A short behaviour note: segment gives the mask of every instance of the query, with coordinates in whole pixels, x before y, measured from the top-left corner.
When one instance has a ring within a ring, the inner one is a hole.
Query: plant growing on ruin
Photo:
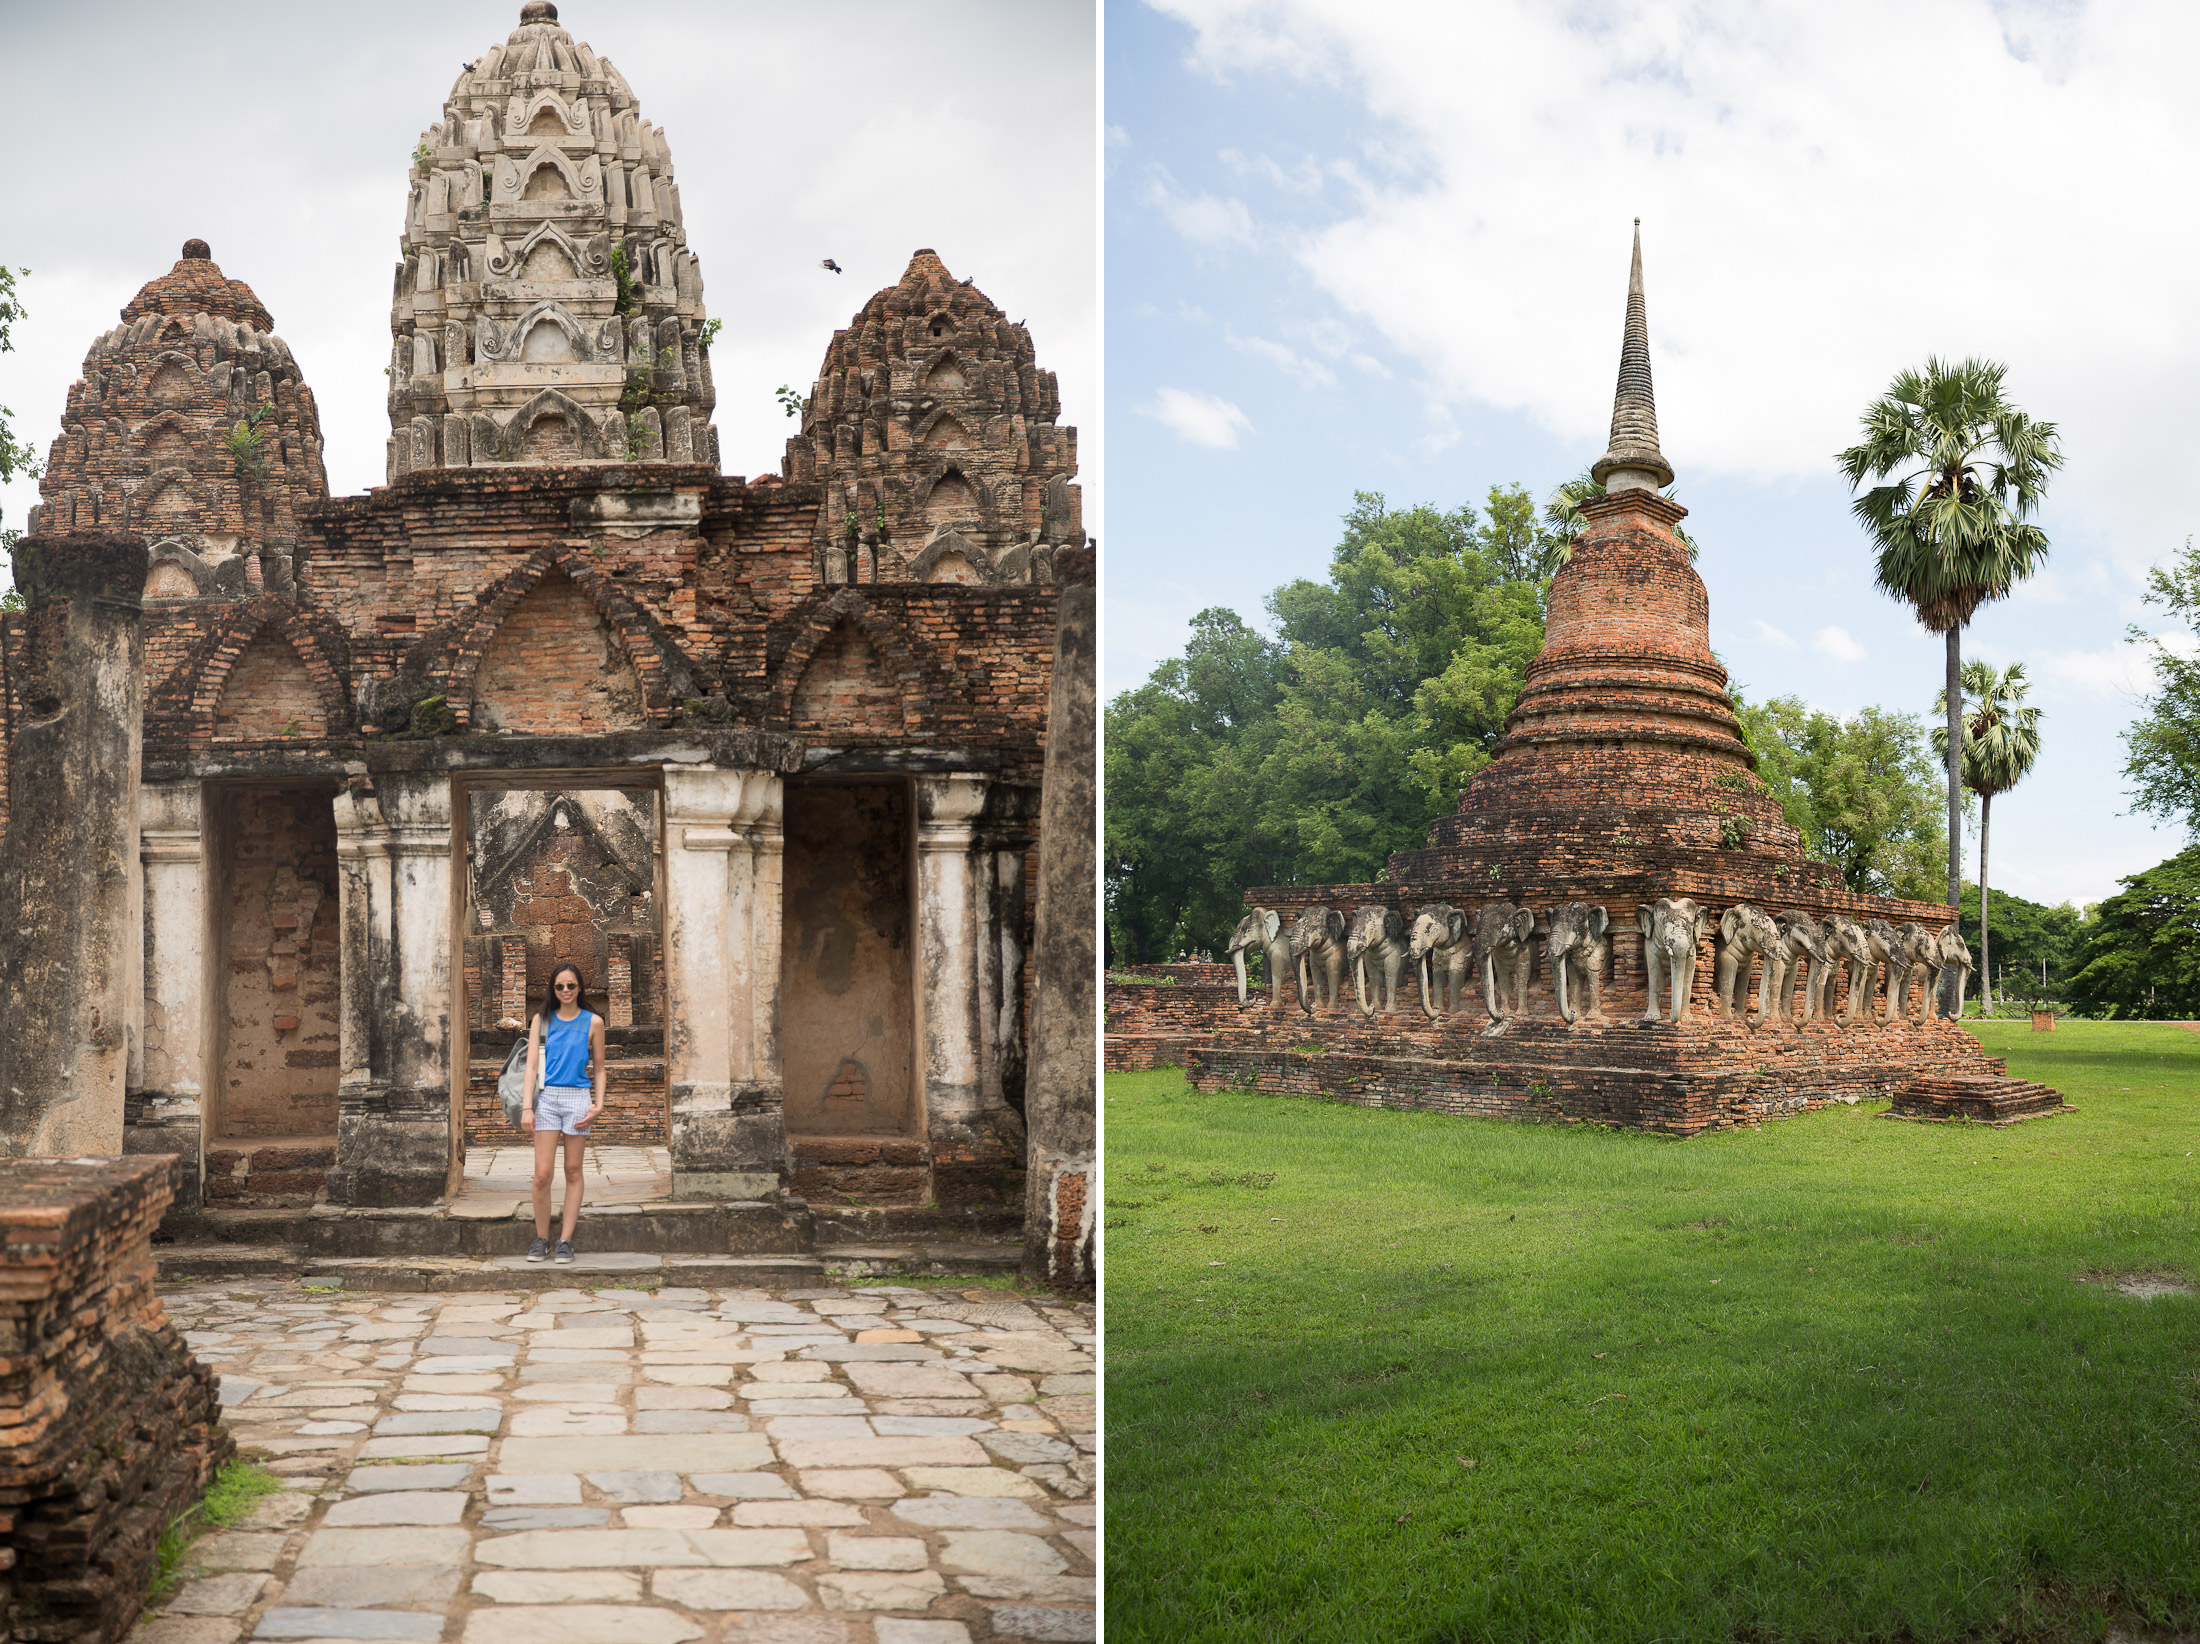
[[[633,312],[638,302],[639,282],[634,278],[633,265],[626,248],[623,244],[612,249],[611,268],[616,288],[615,312],[623,315]]]
[[[29,478],[39,478],[42,469],[32,448],[13,438],[7,407],[0,406],[0,482],[8,481],[19,473]],[[14,324],[25,317],[25,312],[16,294],[15,282],[18,277],[29,278],[29,268],[12,269],[0,264],[0,353],[13,351],[11,331]]]
[[[790,385],[782,384],[774,392],[775,399],[789,418],[797,418],[804,414],[808,407],[808,399],[793,389]]]
[[[428,164],[432,157],[432,149],[424,138],[412,151],[411,158],[414,165],[421,166]]]
[[[716,317],[704,322],[698,333],[698,347],[703,350],[707,350],[712,346],[723,322]]]
[[[1752,829],[1748,818],[1729,816],[1720,825],[1720,845],[1726,849],[1738,849],[1746,847],[1751,839]]]
[[[1962,809],[1961,750],[1961,631],[1982,604],[2004,597],[2043,563],[2050,548],[2044,530],[2032,520],[2050,477],[2063,463],[2056,424],[2034,420],[2005,396],[2006,367],[1977,357],[1953,363],[1931,356],[1923,370],[1904,370],[1862,416],[1863,438],[1835,458],[1854,490],[1876,480],[1851,506],[1873,542],[1877,586],[1910,606],[1928,631],[1945,635],[1945,759],[1948,825],[1947,902],[1959,908]]]
[[[255,407],[244,420],[233,427],[225,442],[239,484],[263,484],[269,476],[270,468],[264,444],[271,430],[262,426],[274,413],[272,406],[262,405]]]

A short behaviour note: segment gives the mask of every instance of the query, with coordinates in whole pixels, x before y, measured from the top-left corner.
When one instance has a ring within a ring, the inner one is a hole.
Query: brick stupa
[[[1383,884],[1252,887],[1245,902],[1293,918],[1304,908],[1415,910],[1443,902],[1467,914],[1500,900],[1535,908],[1539,949],[1524,1011],[1494,1034],[1479,1001],[1440,1021],[1425,1014],[1415,979],[1401,981],[1396,1010],[1363,1017],[1349,976],[1336,1007],[1306,1017],[1291,987],[1279,1013],[1257,995],[1241,1007],[1226,965],[1186,969],[1176,987],[1112,987],[1108,999],[1109,1067],[1185,1062],[1199,1088],[1250,1088],[1487,1116],[1583,1120],[1688,1134],[1870,1096],[1891,1096],[1905,1113],[2011,1118],[2060,1107],[2054,1092],[2012,1081],[1971,1035],[1944,1018],[1766,1023],[1721,1019],[1714,1004],[1719,916],[1734,905],[1947,929],[1954,917],[1945,905],[1853,894],[1833,865],[1808,859],[1802,838],[1756,771],[1709,642],[1708,593],[1675,529],[1687,511],[1660,491],[1674,476],[1659,447],[1638,230],[1609,449],[1591,471],[1607,490],[1580,505],[1586,526],[1549,590],[1545,641],[1494,754],[1420,849],[1392,853]],[[1539,947],[1551,906],[1576,899],[1605,907],[1610,919],[1603,1020],[1563,1021]],[[1686,1021],[1643,1020],[1647,992],[1637,908],[1665,897],[1694,899],[1708,910]],[[1845,976],[1833,996],[1837,1012],[1848,1002]]]

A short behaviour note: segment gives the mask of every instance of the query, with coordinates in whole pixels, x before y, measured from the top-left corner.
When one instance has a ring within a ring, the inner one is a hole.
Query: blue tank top
[[[544,1037],[543,1085],[562,1087],[585,1087],[589,1084],[588,1071],[592,1014],[582,1009],[571,1021],[562,1021],[554,1011],[544,1018]]]

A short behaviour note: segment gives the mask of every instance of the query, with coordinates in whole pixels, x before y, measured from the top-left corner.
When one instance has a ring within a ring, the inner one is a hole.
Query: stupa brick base
[[[2074,1111],[2054,1089],[2035,1083],[1981,1072],[1949,1075],[1912,1077],[1896,1089],[1892,1106],[1884,1117],[1932,1122],[1969,1121],[2003,1125]]]

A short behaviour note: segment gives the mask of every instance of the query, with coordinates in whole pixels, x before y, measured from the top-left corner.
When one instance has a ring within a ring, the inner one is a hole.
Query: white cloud
[[[2120,700],[2132,704],[2155,689],[2157,681],[2149,649],[2140,645],[2120,643],[2099,649],[2050,652],[2027,664],[2029,672],[2047,688],[2085,697]],[[2161,636],[2163,644],[2174,654],[2191,657],[2200,648],[2191,635],[2173,632]]]
[[[2161,179],[2200,171],[2200,133],[2181,70],[2200,43],[2200,9],[2162,0],[2074,8],[2039,0],[1874,0],[1812,8],[1720,0],[1684,7],[1577,7],[1508,0],[1465,6],[1368,7],[1357,0],[1153,0],[1194,29],[1191,63],[1219,80],[1293,79],[1357,98],[1366,116],[1286,174],[1357,172],[1328,220],[1298,241],[1298,260],[1318,286],[1452,399],[1523,413],[1569,443],[1598,450],[1621,325],[1629,219],[1643,218],[1651,341],[1668,455],[1683,474],[1825,479],[1869,398],[1927,353],[2002,359],[2019,404],[2060,424],[2069,461],[2051,496],[2047,524],[2088,511],[2102,551],[2128,571],[2156,557],[2193,515],[2180,489],[2189,381],[2200,372],[2200,330],[2189,323],[2190,222],[2159,207]],[[2023,132],[2023,222],[2053,230],[1901,234],[1902,255],[1888,256],[1889,234],[1936,187],[1924,156],[1976,153],[1980,131]]]
[[[1252,431],[1250,421],[1235,404],[1207,392],[1164,387],[1159,389],[1153,404],[1140,408],[1142,413],[1159,420],[1188,442],[1216,449],[1236,449],[1242,434]]]
[[[1269,360],[1304,386],[1312,388],[1334,387],[1337,379],[1333,370],[1318,361],[1307,359],[1285,344],[1257,336],[1241,336],[1226,329],[1226,339],[1234,349]]]
[[[1146,184],[1145,201],[1161,212],[1182,237],[1196,245],[1216,249],[1234,245],[1250,249],[1256,242],[1250,211],[1241,200],[1181,191],[1165,169],[1157,168]]]
[[[1812,648],[1842,663],[1852,663],[1862,660],[1866,654],[1865,649],[1843,628],[1830,625],[1819,630],[1812,640]]]
[[[1784,649],[1793,650],[1798,648],[1798,643],[1794,638],[1775,626],[1761,618],[1752,619],[1758,640]]]

